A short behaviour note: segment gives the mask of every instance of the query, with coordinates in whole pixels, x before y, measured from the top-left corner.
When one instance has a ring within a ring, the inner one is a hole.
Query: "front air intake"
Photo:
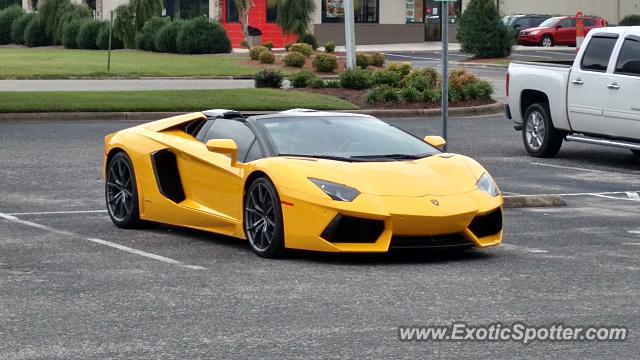
[[[325,229],[321,235],[321,237],[330,242],[335,243],[375,243],[384,230],[384,222],[380,220],[375,220],[352,217],[340,215],[337,215]]]
[[[488,214],[480,216],[478,216],[473,220],[469,227],[470,230],[479,238],[494,235],[498,233],[502,230],[502,212],[500,208]]]

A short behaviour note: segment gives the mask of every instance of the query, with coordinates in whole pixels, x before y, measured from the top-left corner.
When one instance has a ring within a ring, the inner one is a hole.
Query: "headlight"
[[[494,197],[501,195],[496,184],[492,178],[489,174],[485,172],[479,179],[476,184],[477,188],[482,191]]]
[[[530,34],[531,35],[536,35],[540,33],[540,31],[536,30],[535,31],[531,31]]]
[[[350,202],[354,200],[360,193],[359,191],[353,188],[344,185],[331,182],[314,178],[310,178],[308,179],[317,186],[324,192],[332,199],[338,201]]]

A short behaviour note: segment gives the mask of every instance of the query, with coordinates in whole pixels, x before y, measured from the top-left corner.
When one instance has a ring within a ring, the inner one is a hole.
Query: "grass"
[[[131,50],[122,50],[112,51],[111,58],[111,71],[107,73],[107,51],[91,50],[71,50],[54,47],[30,48],[0,47],[0,79],[57,79],[85,77],[195,77],[236,76],[254,75],[255,67],[242,63],[246,60],[242,57],[228,55],[184,55],[155,53]]]
[[[54,112],[186,112],[217,108],[224,108],[242,111],[276,111],[294,108],[307,108],[323,110],[352,110],[358,108],[351,103],[329,95],[306,93],[293,90],[259,89],[234,89],[232,90],[197,90],[175,91],[67,92],[0,92],[0,112],[7,113]]]

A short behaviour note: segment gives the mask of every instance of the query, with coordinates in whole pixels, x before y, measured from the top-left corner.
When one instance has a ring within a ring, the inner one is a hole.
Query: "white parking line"
[[[607,195],[599,194],[593,194],[592,196],[609,199],[616,200],[634,201],[639,202],[640,200],[640,198],[636,199],[632,198],[624,198],[611,196]]]
[[[633,234],[640,234],[640,230],[632,230],[628,231],[628,233]]]
[[[3,213],[0,213],[0,218],[16,223],[53,233],[67,236],[80,238],[80,239],[96,243],[130,253],[163,262],[176,265],[185,268],[197,270],[201,270],[206,268],[200,266],[185,264],[176,260],[151,253],[110,242],[105,240],[93,238],[86,238],[74,233],[53,228],[48,226],[25,220],[20,219],[15,216]]]
[[[582,171],[588,172],[601,173],[615,173],[606,171],[592,169],[582,168],[577,167],[565,166],[549,164],[534,162],[530,163],[533,165],[549,167],[556,168],[566,169]]]
[[[549,56],[532,55],[518,54],[511,54],[512,58],[514,57],[531,58],[539,58],[550,59],[553,57]]]
[[[15,216],[32,215],[50,215],[73,214],[79,214],[102,213],[107,213],[107,210],[81,210],[79,211],[63,211],[41,212],[31,212],[9,213],[5,214],[8,215]]]
[[[521,246],[509,244],[503,244],[505,243],[501,244],[501,247],[514,250],[523,251],[529,253],[549,253],[547,252],[549,251],[540,249]]]
[[[552,54],[557,55],[561,55],[569,57],[575,57],[576,54],[571,52],[565,52],[547,51],[536,51],[539,53]]]

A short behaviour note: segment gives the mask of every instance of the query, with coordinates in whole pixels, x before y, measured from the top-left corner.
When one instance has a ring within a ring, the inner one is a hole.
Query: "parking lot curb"
[[[559,196],[553,195],[518,195],[514,196],[504,196],[504,208],[521,208],[544,207],[562,207],[567,206],[565,199]]]
[[[94,121],[119,121],[155,120],[184,114],[187,112],[53,112],[49,113],[0,113],[0,121],[79,121],[83,120]],[[369,110],[336,110],[342,112],[356,113],[380,117],[433,117],[441,115],[440,109],[371,109]],[[503,112],[503,105],[499,103],[493,104],[459,108],[450,108],[449,115],[454,116],[487,115],[500,114]],[[277,113],[278,111],[239,111],[246,115],[256,115]]]

